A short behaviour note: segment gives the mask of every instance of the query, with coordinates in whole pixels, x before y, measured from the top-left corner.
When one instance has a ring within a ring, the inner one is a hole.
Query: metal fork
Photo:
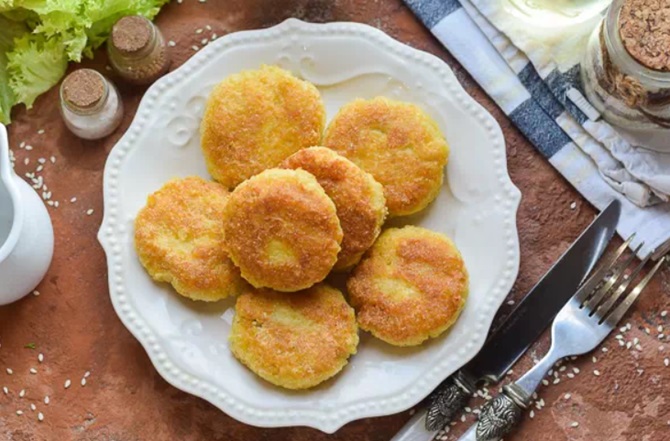
[[[491,441],[498,440],[512,429],[521,419],[522,411],[530,405],[531,397],[544,377],[557,361],[565,357],[583,354],[596,348],[615,327],[668,257],[661,258],[636,286],[625,295],[629,286],[638,276],[651,257],[646,258],[627,274],[626,270],[631,266],[634,255],[624,259],[619,259],[634,237],[631,237],[588,279],[557,315],[552,325],[552,344],[550,349],[541,361],[515,382],[503,387],[503,393],[482,407],[478,422],[469,429],[459,440],[464,441]],[[636,252],[643,246],[640,244]]]

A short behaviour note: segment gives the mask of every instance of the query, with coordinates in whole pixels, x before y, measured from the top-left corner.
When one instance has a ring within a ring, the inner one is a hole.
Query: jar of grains
[[[581,66],[581,74],[585,92],[589,100],[609,123],[628,129],[649,129],[670,128],[670,0],[613,0],[604,19],[591,36]]]
[[[90,140],[102,138],[113,132],[120,124],[123,114],[123,105],[115,86],[98,72],[91,69],[78,69],[69,74],[63,81],[60,88],[60,112],[67,127],[78,137]]]
[[[130,83],[142,85],[152,83],[168,71],[170,62],[165,41],[159,29],[149,20],[141,16],[127,16],[118,20],[113,27],[107,45],[110,64],[118,74]]]

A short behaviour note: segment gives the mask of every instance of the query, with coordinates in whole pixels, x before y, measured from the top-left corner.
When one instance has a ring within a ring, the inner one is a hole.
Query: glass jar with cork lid
[[[149,20],[141,16],[127,16],[118,20],[114,25],[107,43],[109,59],[112,68],[125,80],[131,83],[139,85],[150,84],[166,73],[170,64],[166,45],[160,30]]]
[[[614,125],[629,129],[670,129],[670,2],[654,0],[613,0],[604,19],[591,36],[581,66],[582,80],[587,98],[602,114],[603,118]]]

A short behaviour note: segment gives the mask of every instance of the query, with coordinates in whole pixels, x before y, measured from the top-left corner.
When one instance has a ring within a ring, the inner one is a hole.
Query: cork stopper
[[[670,72],[670,2],[655,0],[625,0],[619,14],[619,31],[621,39],[626,50],[633,58],[641,64],[651,69],[666,72]]]
[[[152,23],[144,17],[135,15],[123,17],[114,24],[111,34],[111,44],[121,53],[127,55],[135,54],[148,46],[152,40],[153,32]]]
[[[79,108],[86,109],[93,107],[103,99],[105,92],[105,85],[103,77],[97,72],[91,69],[79,69],[68,75],[63,82],[62,87],[62,94],[63,100],[72,105]]]

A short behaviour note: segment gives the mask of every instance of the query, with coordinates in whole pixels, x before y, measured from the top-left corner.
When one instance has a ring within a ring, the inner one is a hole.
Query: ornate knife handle
[[[430,396],[429,401],[425,427],[430,431],[436,431],[441,429],[454,419],[455,416],[467,403],[476,390],[474,382],[459,370],[458,372],[441,384]]]
[[[497,441],[512,430],[512,429],[521,419],[523,410],[527,409],[528,403],[528,396],[517,385],[513,384],[503,387],[503,393],[487,403],[482,407],[478,422],[476,426],[476,441]]]

